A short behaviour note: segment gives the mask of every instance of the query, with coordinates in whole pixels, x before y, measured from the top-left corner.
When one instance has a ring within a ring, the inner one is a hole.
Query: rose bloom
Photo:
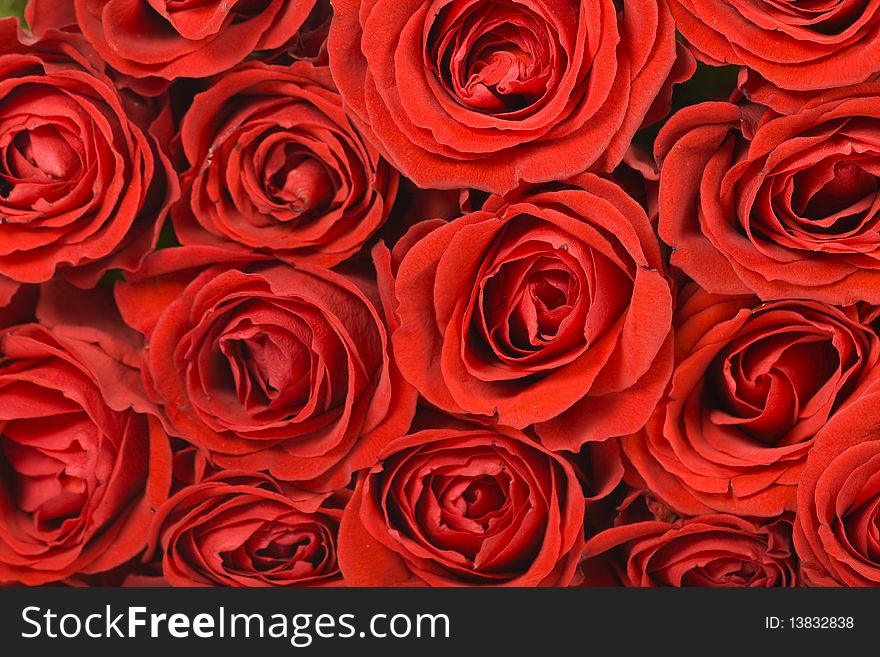
[[[31,28],[37,33],[54,28],[77,28],[82,32],[103,60],[118,71],[136,78],[156,77],[166,79],[207,77],[229,69],[246,59],[255,51],[280,48],[292,39],[310,15],[316,0],[28,0],[26,17]]]
[[[764,523],[726,514],[717,514],[670,521],[653,519],[618,525],[604,530],[587,541],[577,583],[586,586],[679,587],[790,587],[798,584],[796,559],[791,544],[791,520],[777,519]]]
[[[875,389],[838,414],[818,433],[798,488],[794,542],[802,563],[802,570],[806,583],[815,586],[876,587],[880,584],[880,459],[880,393]]]
[[[860,300],[880,302],[880,82],[825,93],[809,101],[792,115],[782,117],[753,104],[704,103],[681,110],[661,129],[654,152],[661,167],[659,201],[661,238],[675,249],[670,261],[710,292],[733,294],[754,292],[763,299],[808,298],[845,306]]]
[[[397,0],[347,0],[335,2],[328,44],[331,70],[349,110],[372,133],[388,161],[422,187],[444,188],[473,187],[492,192],[507,192],[521,181],[540,182],[565,179],[592,167],[609,172],[617,165],[658,97],[667,98],[664,87],[690,74],[673,68],[677,53],[673,25],[667,6],[654,0],[626,0],[616,5],[610,0],[587,2],[583,0],[503,2],[448,0],[424,3],[402,3]]]
[[[416,396],[397,371],[390,352],[382,305],[371,273],[352,270],[348,276],[320,267],[303,264],[295,268],[276,260],[209,247],[184,247],[161,250],[151,257],[142,270],[117,286],[117,301],[126,321],[147,336],[144,374],[149,394],[162,406],[169,432],[208,452],[213,463],[223,469],[266,471],[278,478],[329,491],[347,484],[353,471],[371,465],[385,442],[406,433],[414,412]]]
[[[153,521],[151,547],[161,547],[164,579],[173,586],[234,586],[245,587],[334,585],[341,583],[336,554],[336,537],[342,512],[341,507],[316,496],[303,495],[262,474],[227,471],[178,492],[159,509]]]
[[[477,586],[565,586],[572,579],[583,542],[584,496],[577,473],[569,462],[515,431],[453,426],[419,431],[388,444],[372,467],[360,477],[354,494],[345,511],[340,529],[339,562],[347,584],[351,586]]]
[[[475,414],[520,429],[533,425],[546,447],[576,451],[586,442],[633,433],[644,425],[668,382],[672,352],[671,322],[672,300],[658,243],[644,210],[616,184],[587,173],[569,184],[488,200],[482,209],[448,222],[432,221],[417,225],[396,246],[384,269],[393,284],[400,327],[393,333],[394,352],[404,375],[430,403],[453,414]]]
[[[14,281],[0,276],[0,329],[21,323],[26,323],[32,319],[38,294],[38,285],[22,285]]]
[[[762,304],[756,297],[711,295],[692,284],[683,290],[675,316],[676,362],[668,395],[644,430],[624,440],[624,453],[637,472],[636,484],[645,484],[676,510],[691,515],[714,511],[771,518],[795,507],[796,490],[816,432],[862,388],[875,379],[880,353],[880,339],[852,307],[841,309],[813,301],[781,301]]]
[[[343,111],[328,70],[301,61],[288,67],[252,64],[216,79],[208,90],[196,96],[181,124],[181,143],[190,167],[182,177],[183,197],[172,212],[177,235],[184,244],[230,244],[248,252],[258,249],[296,263],[310,262],[332,267],[355,253],[387,219],[398,187],[398,175],[364,139]]]
[[[877,62],[880,58],[880,10],[875,2],[798,3],[742,2],[735,0],[670,0],[669,4],[678,30],[701,61],[713,65],[730,64],[746,66],[782,88],[807,91],[864,82],[877,72]]]
[[[171,475],[169,442],[156,417],[140,386],[138,372],[139,346],[138,335],[120,323],[110,303],[93,296],[87,297],[55,282],[42,288],[38,315],[42,324],[24,324],[0,331],[0,508],[0,582],[37,585],[111,570],[136,556],[145,549],[152,512],[167,498]]]
[[[137,118],[138,112],[129,98],[120,94],[96,63],[98,59],[78,34],[52,33],[39,39],[20,31],[14,18],[0,20],[0,235],[0,276],[24,283],[42,283],[58,273],[83,287],[93,286],[107,269],[134,270],[155,245],[170,203],[177,197],[177,178],[167,158],[158,151],[153,138]]]

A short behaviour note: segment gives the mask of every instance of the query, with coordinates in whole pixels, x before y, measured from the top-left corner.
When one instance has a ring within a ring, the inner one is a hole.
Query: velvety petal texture
[[[167,498],[171,479],[171,463],[168,439],[140,385],[138,370],[140,352],[138,334],[123,326],[106,299],[83,295],[63,284],[52,283],[42,289],[38,313],[41,323],[21,324],[0,332],[0,571],[0,583],[35,585],[64,580],[72,575],[103,573],[133,558],[146,549],[149,525],[156,508]]]
[[[393,335],[394,350],[403,374],[429,402],[449,412],[475,414],[519,429],[533,425],[546,447],[578,451],[583,443],[624,435],[643,427],[669,380],[672,356],[671,314],[673,300],[656,238],[643,209],[615,184],[587,173],[568,184],[492,198],[481,209],[448,222],[436,221],[416,225],[397,245],[389,264],[400,325]]]
[[[572,580],[583,543],[584,496],[573,466],[516,431],[457,428],[423,430],[396,440],[384,449],[375,465],[362,475],[343,517],[339,543],[339,561],[346,583],[353,586],[429,585],[434,586],[564,586]]]
[[[184,244],[224,244],[243,252],[263,251],[292,262],[333,266],[355,254],[387,219],[398,188],[398,174],[368,144],[344,112],[328,70],[301,61],[290,66],[247,65],[216,80],[207,91],[196,96],[181,124],[181,142],[189,167],[182,177],[183,197],[173,211],[175,231]]]
[[[19,29],[15,19],[1,19],[0,24],[0,276],[24,283],[43,283],[59,273],[82,287],[92,287],[108,269],[135,270],[156,244],[169,206],[178,196],[178,180],[167,157],[160,152],[131,99],[120,92],[103,72],[104,66],[79,35],[52,31],[38,39]]]
[[[534,183],[565,179],[590,167],[605,171],[615,168],[673,71],[676,53],[673,22],[665,4],[652,0],[597,1],[573,0],[432,0],[336,0],[329,38],[330,66],[348,109],[371,134],[388,160],[420,186],[441,188],[472,187],[503,194],[524,181]]]
[[[231,68],[244,60],[254,51],[278,49],[291,40],[306,21],[315,5],[314,0],[29,0],[27,19],[36,32],[75,25],[82,32],[103,60],[118,71],[136,78],[159,78],[166,79],[207,77]]]
[[[347,496],[329,500],[289,488],[267,476],[255,473],[227,471],[222,474],[185,488],[174,495],[158,511],[153,523],[151,544],[162,549],[162,570],[165,581],[174,586],[231,586],[238,587],[317,586],[337,585],[341,583],[336,553],[336,543],[342,506]]]
[[[214,464],[224,469],[266,470],[278,478],[329,491],[347,484],[353,471],[372,464],[385,443],[406,433],[415,409],[415,393],[401,378],[389,351],[387,330],[375,283],[369,271],[353,271],[348,276],[313,265],[292,266],[260,256],[247,256],[212,247],[182,247],[158,252],[135,277],[117,287],[117,301],[128,323],[145,334],[147,343],[143,372],[150,396],[162,406],[170,433],[208,452]]]
[[[854,307],[842,309],[812,301],[782,301],[762,303],[755,297],[712,295],[693,285],[683,290],[676,313],[676,364],[668,394],[644,430],[623,440],[625,456],[639,474],[632,479],[656,493],[677,511],[691,515],[713,511],[770,518],[795,509],[797,487],[816,434],[836,412],[879,377],[880,339]]]
[[[816,437],[816,443],[808,459],[797,495],[798,509],[794,536],[806,583],[817,586],[876,587],[880,584],[880,434],[880,394],[876,389],[836,416]]]
[[[586,586],[684,587],[789,587],[798,585],[797,567],[791,539],[792,527],[789,519],[780,519],[765,523],[755,522],[734,515],[716,514],[672,521],[656,519],[618,525],[605,530],[587,541],[579,576],[580,584]]]
[[[747,103],[705,103],[681,109],[663,128],[654,147],[661,170],[659,201],[661,238],[675,249],[670,261],[710,292],[730,294],[753,292],[763,299],[809,298],[844,306],[860,301],[880,302],[880,82],[823,93],[803,102],[776,97],[792,114],[781,116],[763,106]]]
[[[734,64],[746,66],[782,88],[809,91],[821,88],[831,88],[864,82],[877,73],[877,62],[880,58],[880,3],[875,0],[854,0],[807,2],[756,2],[752,0],[668,0],[677,28],[699,59],[710,64]]]

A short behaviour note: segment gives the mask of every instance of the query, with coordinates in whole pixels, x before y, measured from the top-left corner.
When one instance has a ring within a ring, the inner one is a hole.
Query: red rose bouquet
[[[0,175],[0,585],[591,587],[880,586],[880,3],[756,3],[725,0],[0,0]]]

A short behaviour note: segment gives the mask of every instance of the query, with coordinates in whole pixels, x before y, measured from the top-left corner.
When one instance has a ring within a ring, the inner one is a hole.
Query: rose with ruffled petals
[[[794,2],[751,2],[740,0],[670,0],[669,4],[678,29],[699,59],[710,64],[734,64],[748,67],[784,89],[809,91],[864,82],[877,72],[877,63],[880,58],[880,3],[857,0],[806,3]]]
[[[280,48],[289,42],[310,16],[316,0],[29,0],[26,16],[35,32],[76,26],[82,32],[104,61],[120,72],[138,78],[202,78],[227,70],[243,61],[255,51]]]
[[[757,104],[704,103],[682,109],[662,128],[654,147],[660,168],[659,229],[661,238],[675,249],[670,261],[709,291],[728,294],[755,293],[763,299],[808,298],[845,306],[862,300],[880,304],[880,82],[826,92],[803,103],[791,97],[763,100],[796,112],[783,117]]]
[[[43,283],[59,273],[82,287],[92,287],[109,268],[135,269],[155,246],[170,203],[177,197],[177,178],[167,158],[158,151],[154,139],[142,125],[133,102],[114,87],[94,54],[79,35],[53,32],[38,39],[19,30],[15,19],[0,20],[0,276],[24,283]]]
[[[681,80],[681,71],[672,71],[677,54],[672,21],[666,5],[653,0],[596,1],[564,0],[402,2],[398,0],[337,0],[329,37],[330,66],[348,108],[373,135],[388,160],[421,187],[449,188],[472,187],[503,194],[524,181],[532,183],[564,179],[592,167],[607,171],[615,168],[669,79]]]
[[[682,293],[676,315],[676,364],[667,398],[643,431],[623,441],[625,454],[647,486],[678,511],[691,515],[714,511],[770,518],[795,508],[796,489],[816,433],[862,388],[877,378],[875,371],[880,361],[880,339],[852,307],[841,309],[812,301],[783,301],[761,304],[756,298],[712,295],[692,285]]]
[[[347,584],[355,586],[386,586],[405,585],[460,586],[464,585],[563,586],[571,581],[583,543],[584,495],[572,464],[517,432],[455,427],[423,430],[394,441],[385,448],[374,465],[359,480],[354,496],[345,511],[340,531],[339,560]]]
[[[139,336],[119,322],[111,306],[96,297],[81,297],[63,285],[43,288],[38,314],[42,323],[19,325],[0,332],[0,534],[0,581],[36,585],[111,570],[138,555],[147,545],[149,523],[156,507],[166,500],[171,478],[168,439],[154,413],[139,384]]]
[[[299,482],[325,491],[347,485],[354,470],[371,465],[385,443],[406,433],[415,409],[415,392],[401,379],[390,353],[384,315],[375,282],[368,272],[352,271],[347,275],[305,263],[295,268],[274,259],[206,247],[181,247],[156,252],[142,270],[117,287],[117,300],[126,322],[145,334],[147,342],[144,372],[151,398],[162,405],[170,433],[208,452],[213,463],[223,469],[266,470],[279,479]]]
[[[616,526],[603,531],[586,542],[579,582],[587,586],[682,587],[789,587],[798,585],[797,562],[791,544],[791,519],[778,519],[763,524],[732,515],[720,514],[701,516],[672,522],[649,520]]]
[[[185,244],[225,244],[245,252],[262,251],[296,263],[305,262],[333,266],[357,252],[387,219],[398,187],[398,175],[363,138],[345,114],[328,71],[300,61],[288,67],[253,64],[222,76],[205,92],[197,95],[182,121],[181,142],[190,167],[182,177],[183,197],[172,212],[178,238]]]
[[[616,184],[586,173],[568,185],[549,187],[506,198],[492,197],[481,209],[449,222],[431,221],[417,225],[396,245],[390,266],[400,326],[393,334],[394,351],[404,375],[429,402],[451,413],[479,415],[520,429],[533,424],[545,446],[577,452],[583,443],[627,434],[643,427],[669,380],[672,352],[671,322],[672,298],[658,243],[644,210]]]
[[[880,587],[880,451],[880,394],[874,389],[832,419],[819,433],[804,470],[798,490],[794,539],[806,583],[817,586]]]
[[[246,587],[339,585],[341,581],[336,554],[336,536],[342,512],[341,506],[314,496],[303,495],[264,475],[228,471],[179,491],[159,509],[153,522],[151,543],[162,550],[163,576],[172,586],[231,586]]]

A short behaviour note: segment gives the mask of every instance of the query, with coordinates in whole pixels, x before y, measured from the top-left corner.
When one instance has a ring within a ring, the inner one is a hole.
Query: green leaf
[[[10,16],[18,17],[23,23],[24,10],[27,0],[0,0],[0,18],[4,18]]]

